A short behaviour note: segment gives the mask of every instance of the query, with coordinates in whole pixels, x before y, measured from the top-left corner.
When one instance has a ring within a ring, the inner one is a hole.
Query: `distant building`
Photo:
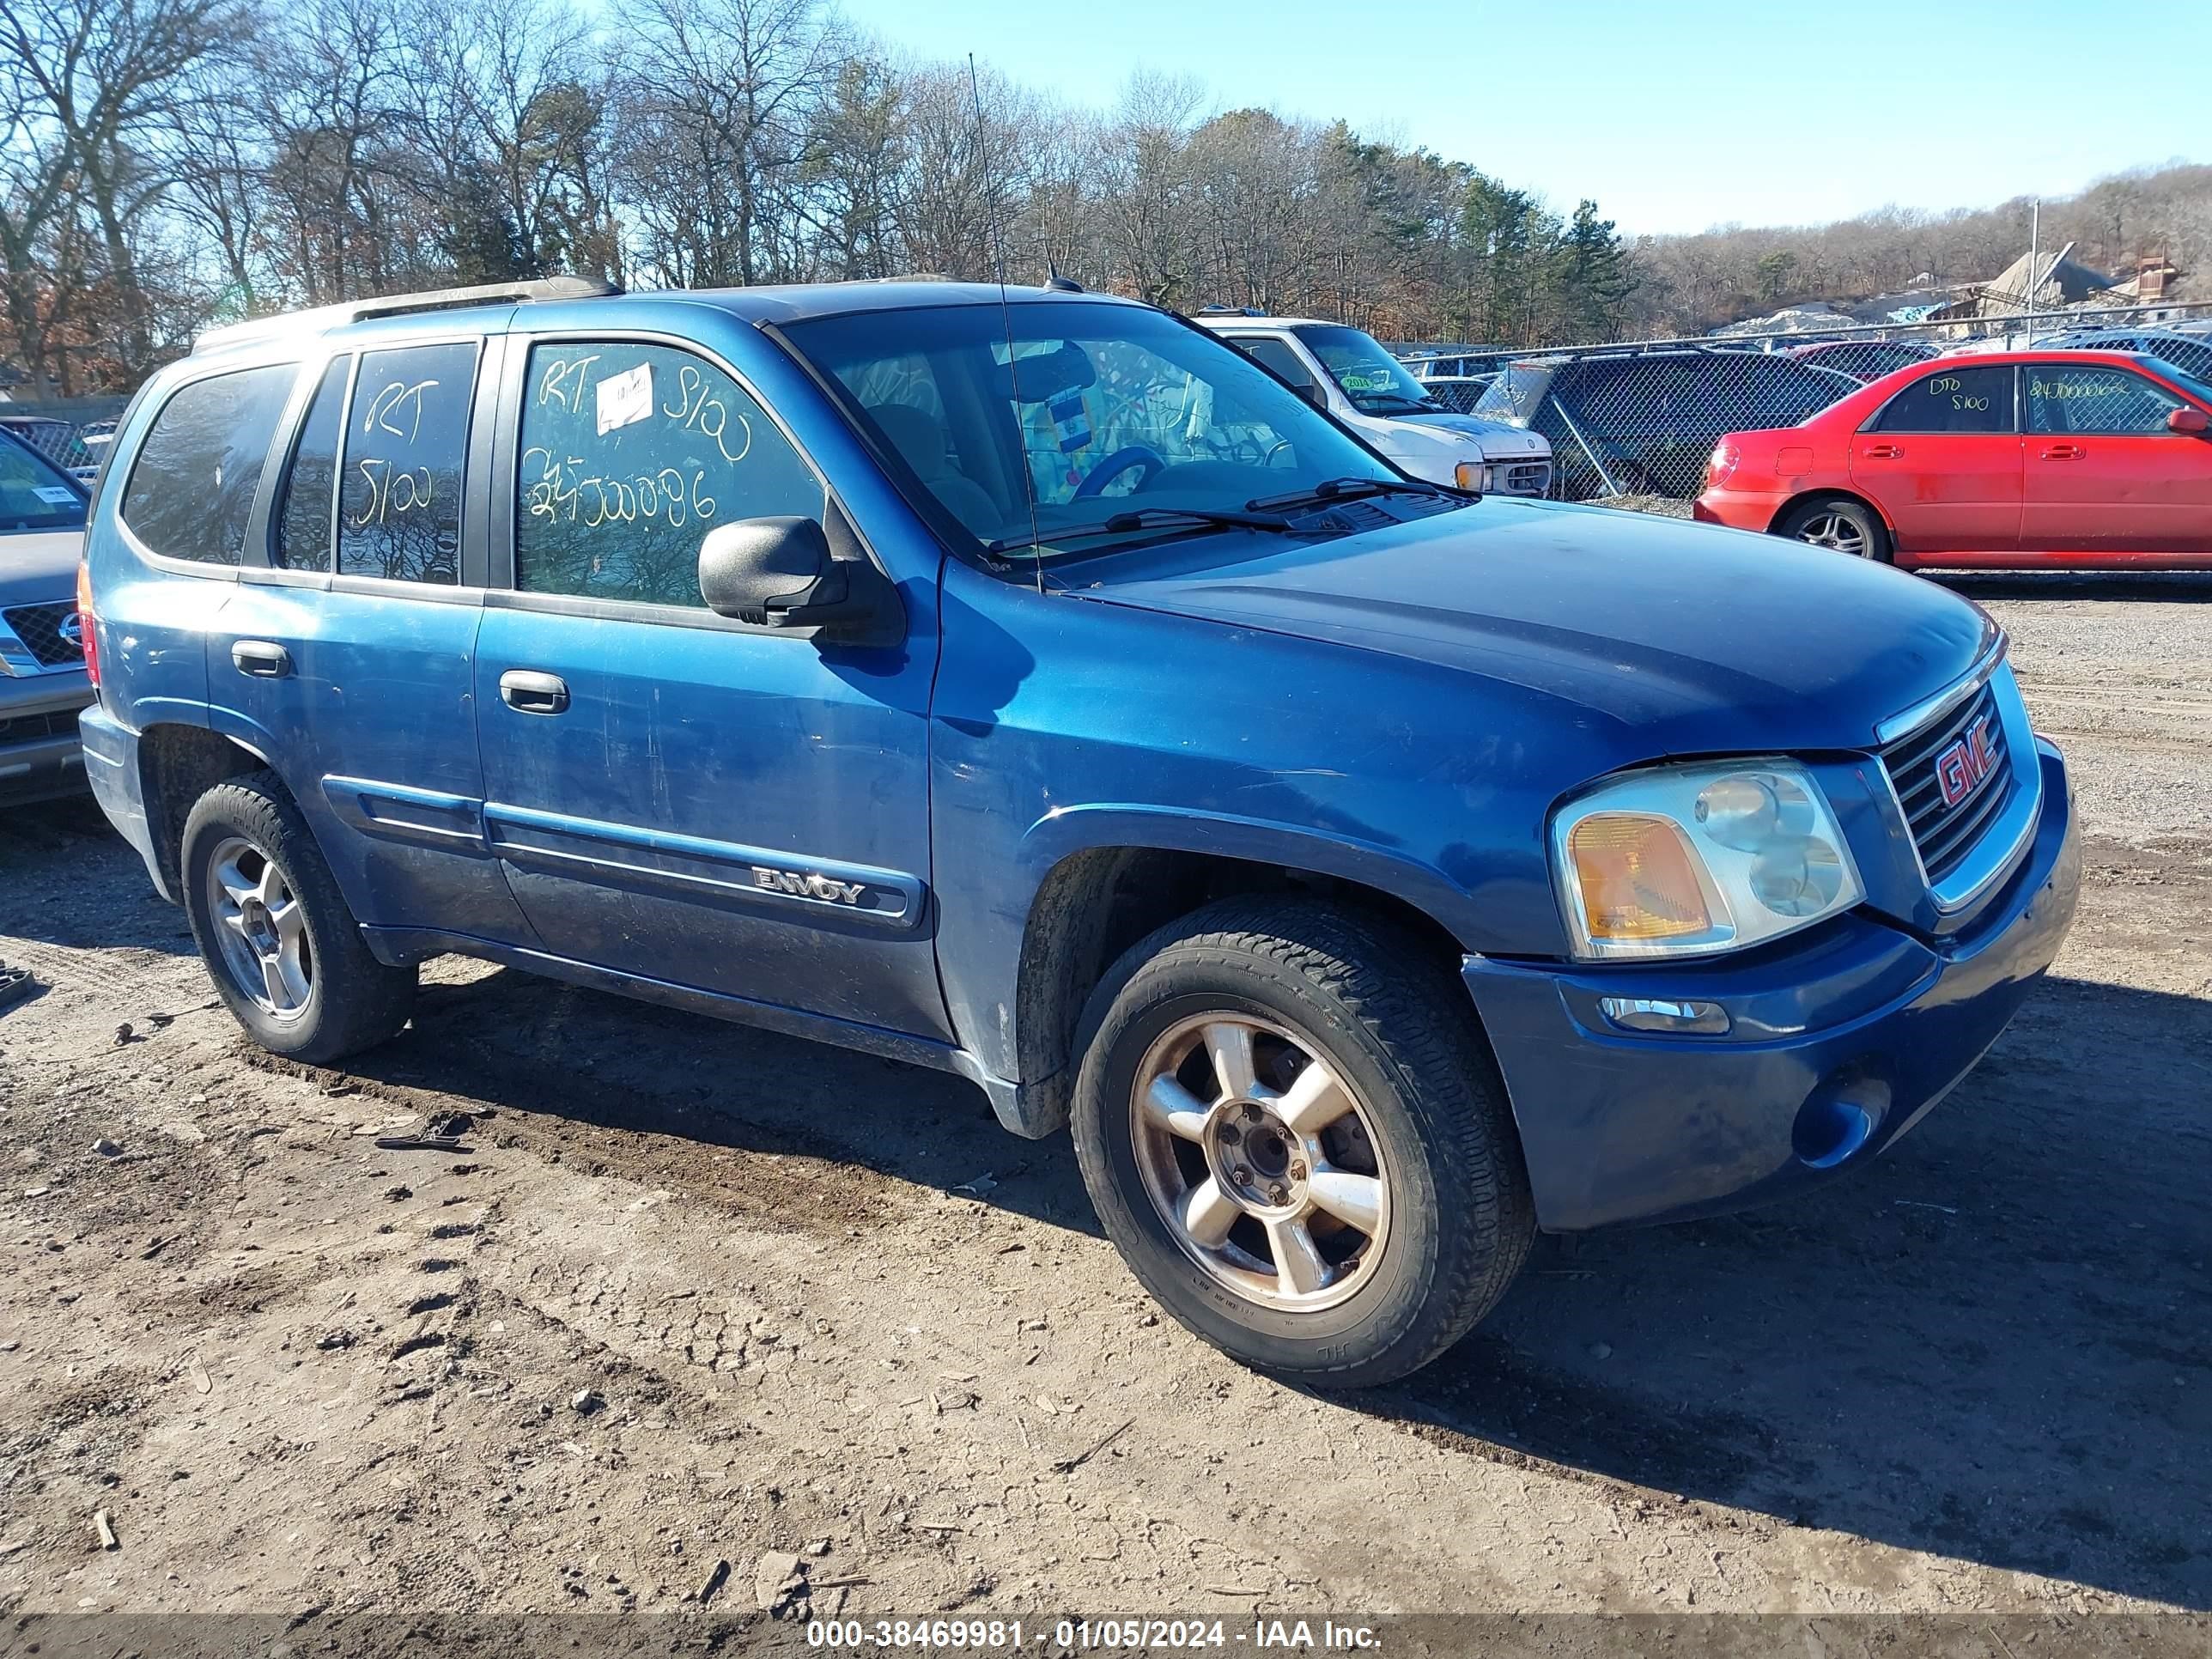
[[[1965,322],[2014,317],[2060,310],[2105,295],[2115,286],[2115,278],[2084,265],[2072,258],[2075,244],[2069,242],[2055,252],[2024,253],[1995,279],[1953,287],[1951,299],[1928,313],[1928,321]]]

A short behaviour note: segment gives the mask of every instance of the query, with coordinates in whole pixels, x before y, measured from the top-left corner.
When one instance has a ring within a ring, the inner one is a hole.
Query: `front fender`
[[[1273,866],[1343,879],[1401,898],[1435,919],[1467,945],[1462,932],[1481,933],[1469,894],[1436,867],[1396,849],[1309,827],[1193,808],[1132,803],[1092,803],[1054,809],[1030,826],[1023,837],[1025,866],[1048,872],[1073,854],[1107,847],[1184,852]]]
[[[1021,1040],[1024,940],[1046,883],[1070,860],[1109,849],[1196,854],[1311,873],[1393,896],[1429,916],[1471,954],[1550,954],[1565,948],[1542,844],[1542,823],[1562,778],[1598,770],[1583,756],[1600,744],[1588,726],[1537,725],[1527,707],[1486,698],[1468,676],[1310,639],[1118,605],[997,580],[955,563],[944,575],[944,646],[931,716],[932,866],[940,910],[939,963],[948,1011],[959,1041],[998,1077],[1030,1084],[1054,1043]]]

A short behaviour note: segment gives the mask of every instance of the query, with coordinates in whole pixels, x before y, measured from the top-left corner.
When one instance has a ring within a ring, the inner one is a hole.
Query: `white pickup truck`
[[[1223,337],[1293,386],[1409,474],[1431,482],[1509,495],[1542,496],[1549,488],[1553,459],[1549,441],[1540,433],[1452,411],[1436,400],[1380,343],[1359,330],[1339,324],[1214,309],[1200,312],[1190,319]]]

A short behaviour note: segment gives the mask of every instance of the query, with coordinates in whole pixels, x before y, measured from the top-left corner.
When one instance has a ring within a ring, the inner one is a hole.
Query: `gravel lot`
[[[450,961],[434,965],[415,1027],[347,1075],[284,1066],[247,1048],[213,1000],[183,924],[88,806],[15,812],[0,822],[0,958],[34,968],[52,988],[0,1017],[0,1611],[642,1610],[756,1617],[758,1601],[824,1613],[1680,1609],[2080,1612],[2212,1606],[2212,579],[1960,580],[2008,624],[2039,722],[2069,749],[2088,837],[2089,890],[2058,970],[1966,1086],[1879,1164],[1796,1208],[1539,1247],[1526,1278],[1490,1322],[1431,1372],[1384,1394],[1329,1398],[1255,1377],[1156,1316],[1095,1229],[1064,1140],[1030,1146],[998,1133],[979,1094],[941,1076]],[[378,1152],[372,1138],[453,1109],[478,1115],[467,1154]]]

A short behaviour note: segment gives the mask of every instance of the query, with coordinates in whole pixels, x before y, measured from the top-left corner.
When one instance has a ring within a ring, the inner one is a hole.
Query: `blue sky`
[[[1985,206],[2022,194],[2066,195],[2103,174],[2173,160],[2212,161],[2202,97],[2183,90],[2212,63],[2212,7],[2199,0],[2023,0],[1908,4],[1668,6],[1618,0],[1370,0],[1364,5],[1310,0],[839,0],[843,15],[891,46],[923,58],[976,59],[1073,103],[1109,106],[1130,73],[1143,68],[1202,78],[1215,106],[1267,106],[1284,116],[1346,117],[1364,132],[1468,161],[1565,209],[1589,195],[1628,233],[1697,230],[1715,223],[1815,223],[1882,206]]]

